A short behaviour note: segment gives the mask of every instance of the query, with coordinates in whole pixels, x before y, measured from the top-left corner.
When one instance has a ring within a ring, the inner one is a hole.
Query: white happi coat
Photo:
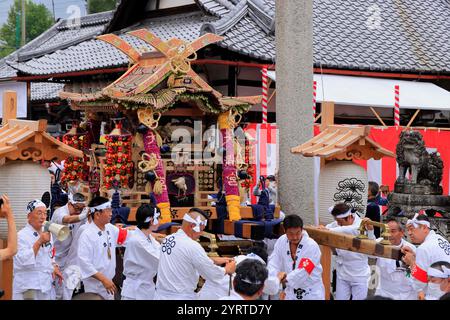
[[[56,239],[54,244],[56,252],[55,260],[59,267],[63,270],[66,264],[67,258],[73,239],[74,234],[76,233],[78,229],[85,222],[78,222],[80,223],[66,224],[71,231],[69,235],[64,241],[60,241]],[[66,205],[55,210],[51,219],[51,222],[63,225],[63,217],[70,215],[68,204]]]
[[[416,266],[410,271],[414,279],[414,285],[417,292],[423,291],[427,293],[426,298],[432,300],[433,298],[426,292],[428,279],[427,270],[434,263],[440,261],[445,261],[450,263],[450,244],[446,239],[436,233],[431,229],[429,234],[421,245],[416,249]]]
[[[90,292],[99,294],[105,299],[110,300],[114,299],[113,295],[109,294],[104,287],[103,284],[92,276],[99,272],[111,280],[115,277],[116,261],[116,249],[121,241],[124,245],[129,233],[124,229],[120,229],[109,223],[105,225],[105,231],[100,230],[95,223],[90,223],[80,236],[78,247],[78,262],[84,287],[86,293]],[[111,258],[108,258],[108,245],[110,249]]]
[[[80,286],[81,277],[81,273],[79,265],[78,256],[78,252],[79,240],[80,236],[86,228],[91,224],[87,221],[81,225],[74,232],[72,229],[72,236],[73,238],[66,259],[65,263],[65,267],[62,271],[64,279],[63,282],[64,286],[63,295],[63,300],[69,300],[72,298],[74,287]],[[76,269],[75,273],[72,272]]]
[[[153,279],[157,272],[160,254],[161,246],[150,234],[148,237],[140,230],[136,229],[132,237],[128,240],[125,252],[123,265],[124,267],[123,272],[126,278],[123,283],[121,295],[127,299],[144,300],[151,300],[154,298],[155,286]]]
[[[81,235],[87,228],[93,222],[85,221],[87,222],[81,225],[77,228],[76,232],[72,232],[72,235],[73,239],[66,258],[66,266],[76,265],[77,267],[79,264],[78,258],[78,254],[79,240]]]
[[[157,276],[155,300],[191,300],[199,298],[194,291],[197,287],[200,275],[206,280],[213,280],[222,279],[225,274],[224,268],[217,266],[207,255],[205,251],[199,243],[189,238],[183,230],[179,229],[176,233],[170,235],[165,238],[161,246],[161,253]]]
[[[199,293],[199,300],[216,300],[229,295],[229,291],[231,295],[233,291],[232,284],[236,273],[234,273],[231,278],[231,287],[230,284],[230,275],[225,275],[221,278],[216,280],[206,280]],[[263,293],[269,295],[274,295],[278,293],[279,289],[279,279],[275,276],[269,276],[266,280],[264,284]],[[241,255],[234,258],[239,262],[239,263],[249,258],[245,255]]]
[[[18,251],[13,260],[13,300],[22,300],[22,294],[26,291],[32,289],[49,295],[53,288],[53,283],[52,274],[54,269],[53,264],[55,251],[53,245],[53,236],[50,237],[50,242],[40,248],[36,256],[33,250],[33,246],[40,236],[38,232],[29,224],[27,223],[23,229],[18,232]]]
[[[351,282],[367,282],[370,276],[370,268],[368,262],[368,256],[364,254],[352,252],[347,250],[340,249],[336,249],[337,256],[336,259],[336,274],[340,279]],[[354,218],[353,224],[348,226],[339,226],[336,221],[335,221],[325,226],[332,231],[351,235],[355,236],[359,235],[359,227],[361,222],[361,218],[357,214],[353,214]],[[375,240],[374,230],[369,230],[367,233],[370,240]]]
[[[302,238],[297,248],[296,256],[296,260],[292,260],[289,243],[286,235],[281,236],[275,244],[273,252],[269,257],[268,265],[269,273],[273,278],[279,272],[287,272],[287,280],[285,292],[286,294],[286,300],[325,300],[325,293],[322,279],[321,252],[319,246],[313,239],[309,237],[308,233],[304,230],[302,234]]]
[[[375,294],[385,297],[391,298],[395,300],[417,300],[417,295],[413,285],[413,280],[411,276],[404,267],[401,266],[402,262],[391,259],[377,257],[377,271],[379,275],[379,282]],[[402,238],[401,243],[395,248],[410,247],[413,251],[417,250],[415,246],[403,239]],[[382,241],[381,237],[378,241]]]

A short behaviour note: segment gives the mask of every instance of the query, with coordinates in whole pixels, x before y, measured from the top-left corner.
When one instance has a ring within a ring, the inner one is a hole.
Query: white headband
[[[28,203],[27,208],[27,214],[29,214],[37,208],[39,207],[43,207],[47,208],[45,204],[40,200],[39,199],[35,199]]]
[[[254,253],[250,253],[246,255],[247,258],[254,259],[259,261],[265,265],[266,265],[266,262],[259,256]]]
[[[85,204],[85,201],[78,201],[74,200],[73,194],[69,194],[68,197],[69,202],[72,204]]]
[[[408,220],[406,225],[408,225],[412,224],[414,228],[418,228],[419,225],[424,225],[430,228],[430,222],[422,220],[417,220],[417,218],[419,215],[417,212],[413,218]]]
[[[347,218],[347,217],[352,215],[353,213],[352,214],[352,210],[351,207],[348,211],[337,215],[336,218],[341,219]],[[332,210],[328,209],[328,210],[331,214],[331,210],[332,212],[334,207],[330,207],[331,209]]]
[[[150,216],[145,219],[144,223],[146,223],[150,222],[153,217],[153,221],[152,225],[156,225],[160,222],[158,220],[160,216],[160,212],[158,212],[156,206],[154,209],[154,215],[155,216],[151,217]]]
[[[91,207],[90,210],[91,213],[95,213],[93,212],[98,211],[111,208],[111,202],[109,201],[107,202],[102,204],[95,207]]]
[[[427,271],[428,276],[436,277],[439,278],[443,278],[445,279],[450,277],[450,269],[445,267],[446,266],[442,266],[443,271],[441,271],[435,268],[430,267]]]
[[[203,225],[206,227],[207,223],[207,220],[202,221],[200,215],[195,219],[194,219],[187,213],[186,213],[183,218],[183,220],[196,224],[196,226],[192,229],[196,232],[200,232],[200,226]]]

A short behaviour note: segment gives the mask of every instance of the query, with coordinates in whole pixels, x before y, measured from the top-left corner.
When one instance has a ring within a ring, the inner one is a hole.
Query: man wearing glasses
[[[401,261],[397,261],[392,259],[382,258],[377,258],[377,272],[379,275],[379,283],[375,294],[381,296],[391,298],[395,300],[417,300],[417,295],[413,284],[413,280],[410,274],[409,268]],[[404,228],[398,221],[393,218],[387,221],[391,235],[389,239],[392,245],[398,248],[409,247],[414,253],[415,251],[416,247],[404,239]]]
[[[28,222],[24,228],[18,232],[18,251],[14,258],[14,262],[13,271],[14,275],[13,282],[13,300],[49,300],[53,298],[54,294],[53,280],[58,280],[62,283],[62,275],[57,265],[54,260],[55,251],[51,234],[42,230],[47,217],[47,209],[45,204],[39,200],[33,200],[27,206],[27,216]]]

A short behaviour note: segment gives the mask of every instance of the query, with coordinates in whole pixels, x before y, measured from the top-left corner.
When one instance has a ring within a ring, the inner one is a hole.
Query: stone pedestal
[[[416,212],[418,212],[421,210],[435,210],[440,212],[445,217],[450,218],[450,196],[438,195],[429,195],[398,193],[393,193],[388,196],[389,204],[389,208],[388,215],[395,215],[398,209],[402,209],[408,218],[412,218]]]
[[[408,182],[402,183],[396,182],[394,188],[394,189],[396,193],[405,194],[428,195],[442,195],[443,191],[441,186],[439,185],[435,186],[431,185],[413,184]]]

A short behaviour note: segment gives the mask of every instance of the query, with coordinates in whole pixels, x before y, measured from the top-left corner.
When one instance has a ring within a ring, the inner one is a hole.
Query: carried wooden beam
[[[182,220],[184,215],[192,208],[190,207],[172,207],[171,209],[172,221]],[[205,211],[209,215],[209,219],[217,219],[217,215],[216,208],[211,206],[199,206],[198,208]],[[252,208],[248,206],[240,208],[241,219],[252,219],[253,215]],[[129,216],[128,217],[128,221],[132,222],[136,221],[136,217],[137,207],[131,207]],[[277,218],[279,217],[280,207],[276,206],[275,208],[274,217]],[[124,204],[127,200],[123,200]]]
[[[375,240],[359,239],[353,236],[349,235],[321,229],[311,226],[307,226],[303,228],[308,232],[309,236],[315,240],[318,244],[359,253],[396,260],[400,260],[402,256],[401,250],[400,249],[390,245],[383,245],[375,241]]]

